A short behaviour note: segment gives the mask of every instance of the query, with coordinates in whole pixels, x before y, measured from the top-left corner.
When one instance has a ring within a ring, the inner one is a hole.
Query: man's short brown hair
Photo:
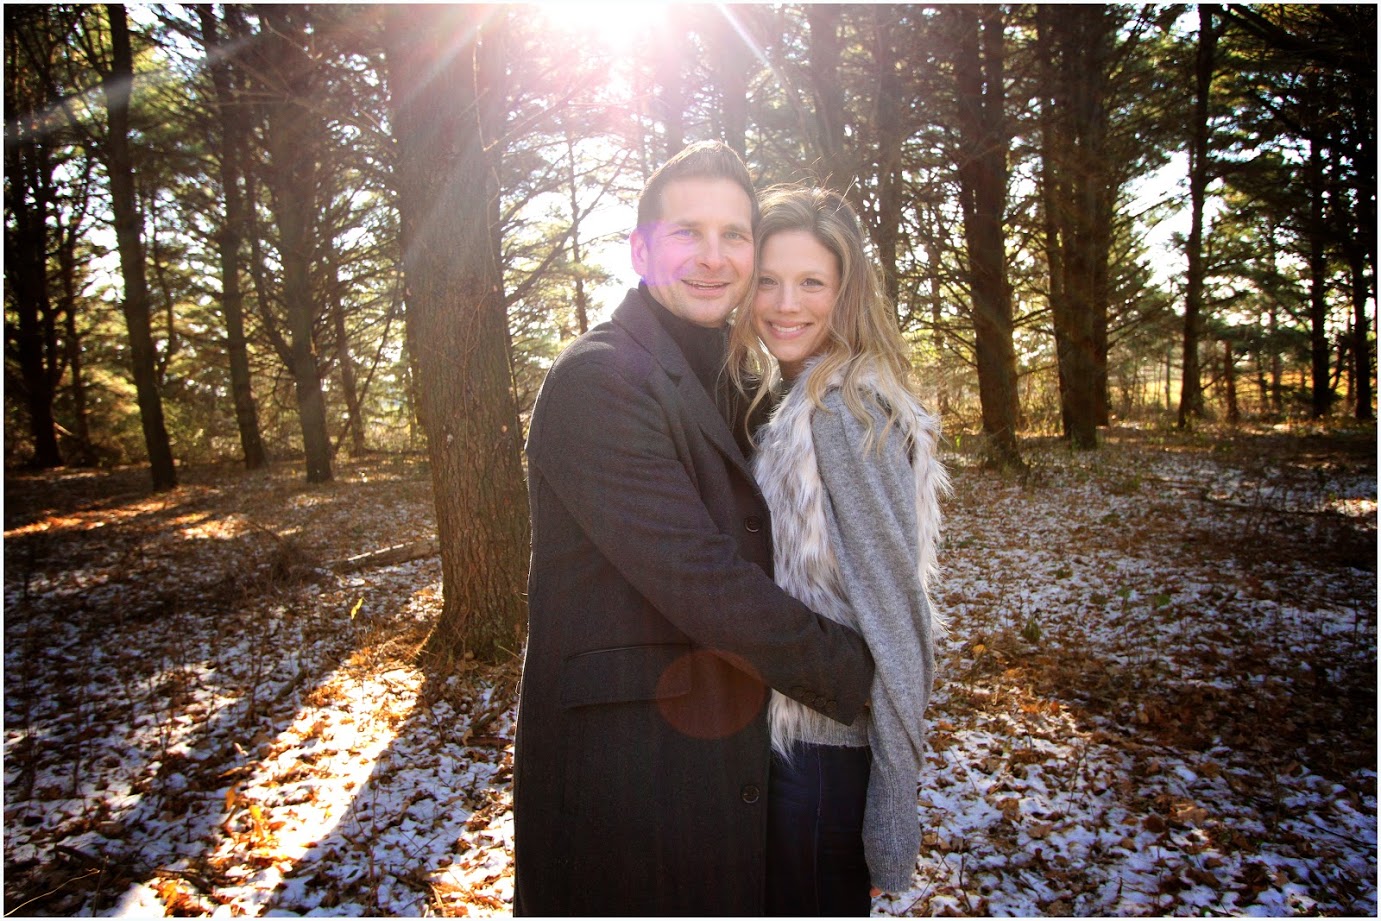
[[[719,140],[695,142],[684,148],[655,171],[648,180],[638,200],[638,231],[661,218],[662,194],[666,187],[673,182],[688,179],[725,179],[740,185],[751,202],[752,228],[756,230],[760,215],[756,191],[744,161],[734,149]]]

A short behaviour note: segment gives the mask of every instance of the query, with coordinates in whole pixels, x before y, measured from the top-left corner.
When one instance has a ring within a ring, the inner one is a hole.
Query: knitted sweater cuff
[[[920,827],[915,805],[915,781],[902,779],[880,777],[875,760],[865,808],[864,831],[864,851],[873,886],[891,893],[903,892],[912,887],[920,845]]]

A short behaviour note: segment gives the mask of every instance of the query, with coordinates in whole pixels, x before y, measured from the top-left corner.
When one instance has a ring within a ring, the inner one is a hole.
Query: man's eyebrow
[[[707,223],[705,219],[695,218],[680,218],[671,220],[664,220],[659,223],[669,227],[688,229],[701,229]],[[739,232],[749,236],[753,235],[751,224],[733,222],[725,225],[725,230]]]

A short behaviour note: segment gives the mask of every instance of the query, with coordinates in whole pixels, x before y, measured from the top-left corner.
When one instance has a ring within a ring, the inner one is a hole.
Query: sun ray
[[[533,5],[553,30],[614,54],[628,53],[638,42],[645,40],[652,31],[666,25],[665,9],[662,4],[621,0],[591,0],[591,2],[562,2],[540,3]]]

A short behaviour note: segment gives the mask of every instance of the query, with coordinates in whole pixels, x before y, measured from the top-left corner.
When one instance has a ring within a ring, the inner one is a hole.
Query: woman
[[[768,908],[770,914],[803,915],[869,914],[871,892],[909,889],[919,848],[916,787],[924,743],[923,715],[933,682],[935,621],[927,594],[940,520],[936,494],[948,487],[936,454],[938,424],[910,394],[908,349],[864,249],[859,219],[841,196],[823,189],[778,188],[766,193],[759,227],[757,292],[730,334],[729,374],[754,410],[780,397],[766,424],[751,436],[757,450],[753,467],[773,517],[775,580],[823,615],[856,628],[867,642],[878,667],[868,711],[852,725],[842,725],[775,691],[770,705],[774,753],[769,797]]]

